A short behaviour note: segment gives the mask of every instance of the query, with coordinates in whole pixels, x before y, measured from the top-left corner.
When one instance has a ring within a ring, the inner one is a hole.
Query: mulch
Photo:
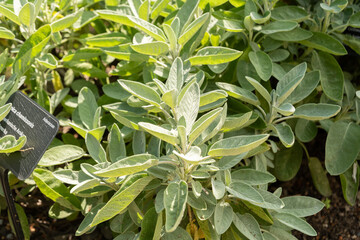
[[[360,239],[360,191],[358,192],[356,205],[352,206],[347,203],[344,198],[339,177],[328,175],[330,186],[332,190],[332,195],[327,198],[323,197],[316,189],[313,184],[310,171],[307,165],[307,160],[303,159],[301,167],[295,178],[287,182],[277,182],[270,188],[279,187],[283,187],[283,192],[282,196],[300,195],[313,197],[322,201],[327,205],[322,211],[315,215],[306,218],[306,219],[318,233],[317,237],[310,237],[299,232],[293,231],[294,235],[299,239],[306,240],[310,239],[325,240],[343,240]],[[324,159],[326,135],[325,131],[319,129],[317,137],[311,142],[306,145],[310,156],[319,158],[322,162],[324,167]]]
[[[307,222],[311,224],[318,233],[318,237],[310,237],[299,232],[293,231],[294,235],[299,239],[304,240],[316,239],[317,240],[343,240],[360,239],[360,193],[358,193],[358,199],[355,206],[351,206],[344,200],[339,177],[335,177],[329,176],[330,185],[333,193],[330,197],[326,198],[319,194],[313,185],[310,173],[305,164],[304,163],[297,175],[292,181],[277,184],[283,188],[283,196],[301,195],[314,197],[322,201],[327,205],[322,211],[315,215],[306,218]]]

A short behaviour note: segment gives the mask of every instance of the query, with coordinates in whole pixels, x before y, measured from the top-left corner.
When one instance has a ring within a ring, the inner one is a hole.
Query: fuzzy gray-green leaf
[[[166,189],[164,193],[164,204],[165,208],[166,220],[165,228],[166,232],[172,232],[176,230],[181,221],[184,214],[185,209],[188,195],[188,187],[186,181],[181,181],[177,183],[170,183]]]
[[[158,164],[158,160],[155,156],[148,154],[139,154],[124,158],[123,158],[119,160],[105,168],[95,172],[94,174],[98,176],[105,177],[117,177],[129,175],[146,170],[147,169]]]
[[[345,172],[346,170],[350,168],[356,159],[360,151],[360,126],[354,123],[350,122],[338,121],[333,124],[330,128],[326,141],[325,154],[325,165],[328,172],[332,175],[338,175]]]
[[[336,115],[340,112],[341,107],[337,105],[332,104],[318,103],[319,104],[313,103],[309,103],[307,104],[301,105],[300,107],[296,108],[296,110],[294,114],[295,117],[299,118],[303,118],[309,120],[321,120],[325,119],[330,118]]]
[[[251,150],[258,146],[267,140],[269,136],[268,134],[261,134],[259,135],[253,135],[237,136],[224,139],[221,140],[213,144],[210,149],[208,154],[213,157],[220,156],[226,156],[237,155]]]
[[[135,199],[143,190],[153,178],[151,177],[144,177],[137,180],[128,187],[124,189],[120,189],[116,194],[114,194],[112,198],[110,198],[104,207],[103,207],[98,211],[90,225],[92,227],[112,218],[121,212],[135,200]]]
[[[261,51],[256,51],[258,52],[250,52],[249,54],[249,58],[254,67],[255,67],[256,71],[261,78],[262,80],[267,81],[269,80],[272,74],[272,63],[271,59],[265,52]]]

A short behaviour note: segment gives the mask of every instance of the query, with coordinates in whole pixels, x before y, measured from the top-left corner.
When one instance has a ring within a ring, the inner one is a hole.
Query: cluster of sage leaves
[[[294,229],[315,237],[316,231],[303,219],[320,211],[324,205],[321,201],[305,196],[281,197],[281,188],[269,192],[269,185],[277,180],[288,181],[295,177],[300,168],[304,151],[315,186],[324,197],[332,195],[327,173],[340,176],[345,199],[351,204],[355,204],[360,174],[357,162],[360,149],[360,116],[358,87],[351,82],[355,76],[342,70],[338,58],[347,54],[349,49],[359,54],[359,39],[344,32],[348,27],[360,28],[360,6],[351,0],[321,1],[299,0],[290,5],[282,1],[270,0],[172,0],[41,1],[14,0],[0,3],[1,20],[0,29],[4,52],[0,55],[1,71],[6,70],[17,76],[24,76],[24,90],[42,106],[58,117],[62,127],[62,135],[53,142],[30,179],[25,182],[30,186],[22,194],[27,194],[35,186],[54,203],[48,212],[52,218],[72,220],[81,214],[85,216],[75,235],[79,236],[94,231],[98,225],[108,224],[115,239],[183,239],[296,239],[290,232]],[[325,168],[319,159],[311,156],[305,145],[315,139],[319,128],[326,130]],[[0,87],[11,82],[3,77]],[[4,106],[4,113],[9,110],[9,105]]]
[[[24,81],[24,77],[20,77],[20,75],[13,74],[15,75],[11,76],[0,75],[0,122],[8,115],[11,110],[12,104],[7,102],[11,95],[22,85]],[[0,147],[0,154],[7,154],[12,153],[18,151],[25,145],[26,141],[26,136],[22,136],[17,139],[13,136],[4,134],[5,129],[1,130]],[[0,73],[6,68],[9,55],[8,49],[5,49],[0,55]],[[0,37],[3,38],[1,33]],[[6,33],[7,32],[5,28]]]
[[[10,103],[6,103],[11,94],[16,91],[21,84],[18,80],[14,77],[5,81],[5,77],[3,74],[0,78],[0,121],[4,120],[8,114],[11,110],[12,104]],[[0,141],[0,154],[7,154],[12,153],[18,151],[25,145],[26,141],[26,136],[21,136],[17,140],[15,136],[6,134],[5,129],[2,127]],[[7,52],[5,52],[0,55],[0,68],[5,65],[1,60],[5,59]]]

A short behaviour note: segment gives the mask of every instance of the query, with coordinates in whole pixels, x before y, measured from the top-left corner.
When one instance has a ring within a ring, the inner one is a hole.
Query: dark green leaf
[[[345,48],[342,44],[341,42],[327,34],[319,32],[312,32],[313,34],[311,38],[305,40],[300,42],[302,44],[308,47],[317,49],[335,55],[346,55],[347,53],[346,49]]]
[[[281,6],[283,7],[278,7],[273,9],[271,12],[271,18],[277,20],[287,20],[292,21],[301,22],[309,18],[310,16],[308,12],[301,8],[296,6]]]
[[[352,168],[350,168],[344,173],[340,175],[341,184],[342,188],[343,195],[345,199],[350,205],[354,206],[356,202],[359,187],[360,179],[360,169],[358,165],[354,164]]]
[[[278,179],[282,181],[288,181],[292,179],[297,173],[300,167],[302,159],[303,151],[300,145],[300,144],[295,143],[293,147],[292,148],[279,150],[275,155],[274,166],[275,164],[274,173],[277,178]]]
[[[272,63],[271,59],[266,53],[261,51],[256,51],[258,52],[250,52],[249,54],[249,58],[254,67],[255,67],[256,71],[261,78],[262,80],[267,81],[269,80],[272,74]]]
[[[360,126],[355,124],[351,122],[338,121],[333,124],[330,128],[326,141],[325,154],[325,165],[328,172],[332,175],[338,175],[343,173],[351,167],[355,160],[356,160],[360,150]]]
[[[302,100],[304,99],[311,94],[318,85],[318,84],[320,80],[320,72],[318,71],[311,71],[313,72],[306,73],[304,78],[291,94],[285,99],[285,103],[286,102],[293,104],[297,103]]]
[[[322,210],[322,209],[325,205],[320,200],[313,198],[305,196],[289,196],[291,197],[286,197],[282,198],[283,203],[284,202],[285,206],[281,209],[275,210],[278,212],[285,213],[289,213],[294,215],[298,217],[305,217],[309,216],[314,215],[320,211]]]
[[[316,188],[323,196],[328,197],[332,194],[329,181],[327,177],[326,172],[323,167],[319,159],[314,157],[310,157],[309,160],[308,164],[312,178],[314,185]]]
[[[304,104],[297,108],[294,114],[295,117],[310,120],[321,120],[325,119],[330,118],[336,115],[340,112],[341,107],[337,105],[321,103],[316,104],[314,103],[310,103],[308,104]]]
[[[321,52],[318,53],[314,50],[311,62],[314,70],[320,70],[320,75],[321,85],[323,89],[326,96],[333,100],[337,101],[341,101],[343,97],[344,87],[344,76],[341,68],[336,59],[331,55],[327,53]]]
[[[297,42],[305,40],[313,36],[312,32],[306,30],[298,27],[288,32],[279,32],[268,35],[275,40],[289,42]]]
[[[309,224],[304,220],[291,214],[287,213],[278,213],[273,217],[277,218],[277,220],[289,227],[297,230],[307,235],[312,236],[316,236],[317,234],[317,232],[312,228],[310,224]]]
[[[265,34],[270,34],[280,32],[286,32],[290,31],[294,29],[298,26],[298,23],[294,21],[275,21],[268,24],[263,27],[262,28],[261,32]]]
[[[295,127],[295,133],[297,138],[302,142],[309,142],[313,140],[316,136],[318,131],[316,124],[312,121],[304,119],[298,119],[298,120]]]

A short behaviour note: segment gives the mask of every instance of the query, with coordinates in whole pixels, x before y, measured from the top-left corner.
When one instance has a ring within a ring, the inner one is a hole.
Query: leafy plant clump
[[[290,231],[297,230],[310,236],[316,236],[316,231],[303,219],[320,211],[324,205],[320,200],[303,196],[281,197],[282,188],[270,191],[269,186],[277,180],[288,181],[295,177],[305,156],[316,188],[325,198],[332,193],[326,174],[340,175],[344,196],[348,203],[355,204],[359,182],[360,120],[359,107],[360,95],[355,80],[359,73],[350,73],[341,67],[339,59],[350,51],[359,55],[359,40],[351,34],[351,29],[360,28],[360,6],[352,0],[300,1],[252,0],[171,0],[41,1],[13,1],[0,2],[0,36],[1,40],[0,71],[6,73],[0,80],[0,121],[12,107],[4,104],[11,93],[19,87],[61,121],[60,133],[39,163],[31,178],[25,183],[14,181],[14,187],[24,188],[23,194],[27,194],[35,186],[54,203],[48,212],[51,218],[71,220],[83,215],[84,219],[76,232],[77,236],[90,233],[98,227],[109,226],[114,239],[296,239]],[[327,133],[324,163],[308,151],[306,144],[315,140],[319,129]],[[19,150],[22,144],[15,144],[10,150]],[[9,151],[2,144],[0,151]]]
[[[22,85],[24,78],[20,78],[15,75],[10,78],[6,80],[3,74],[0,78],[0,121],[4,120],[4,118],[6,122],[6,117],[9,113],[11,111],[12,105],[11,103],[6,103],[10,96]],[[26,136],[22,136],[17,139],[13,135],[9,135],[7,131],[0,125],[0,154],[9,154],[18,151],[25,145],[26,141]],[[0,56],[0,72],[2,71],[8,58],[8,52],[6,49]]]

